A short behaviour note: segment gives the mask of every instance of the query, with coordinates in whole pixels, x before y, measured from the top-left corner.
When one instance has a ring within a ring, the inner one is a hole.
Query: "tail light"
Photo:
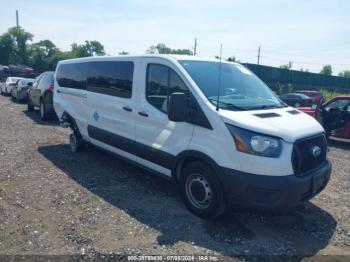
[[[51,92],[55,91],[54,90],[54,85],[52,82],[48,87],[48,91]]]

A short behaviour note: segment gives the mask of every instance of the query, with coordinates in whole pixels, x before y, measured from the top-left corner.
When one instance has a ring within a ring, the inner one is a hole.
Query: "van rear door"
[[[130,61],[112,61],[114,60],[100,61],[90,61],[87,81],[89,117],[88,134],[93,143],[101,147],[132,160],[136,161],[136,157],[132,153],[133,147],[135,140],[135,101],[133,89],[134,62]]]
[[[64,107],[66,112],[74,118],[81,134],[85,139],[87,136],[87,132],[88,114],[87,101],[86,78],[87,76],[88,62],[72,62],[68,63],[61,63],[57,69],[56,75],[57,87],[56,94],[60,101],[66,104]],[[39,85],[40,86],[42,80],[40,80]]]

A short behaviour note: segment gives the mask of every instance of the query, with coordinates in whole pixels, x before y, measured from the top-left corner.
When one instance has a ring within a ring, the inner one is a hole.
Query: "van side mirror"
[[[187,120],[188,120],[189,114],[188,100],[186,95],[183,93],[174,93],[170,95],[169,99],[168,112],[168,116],[169,120],[176,122],[183,122]]]

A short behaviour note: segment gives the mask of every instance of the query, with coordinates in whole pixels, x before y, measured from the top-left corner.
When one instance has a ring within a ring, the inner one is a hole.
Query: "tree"
[[[122,51],[117,54],[121,55],[129,55],[129,52],[123,51]]]
[[[292,69],[293,64],[290,60],[288,63],[288,64],[281,65],[280,68],[289,70]]]
[[[15,47],[14,42],[10,34],[8,33],[6,33],[0,36],[0,64],[7,65],[11,63],[13,63],[13,58]]]
[[[29,59],[28,50],[28,41],[32,41],[33,35],[20,27],[13,27],[8,30],[8,32],[11,36],[13,39],[15,43],[15,48],[16,62],[21,64],[25,64],[27,63]]]
[[[162,43],[158,43],[156,46],[152,46],[145,52],[153,54],[155,53],[164,54],[172,54],[189,55],[193,55],[193,53],[191,50],[187,49],[171,49],[171,48],[166,46],[166,45]]]
[[[327,75],[329,76],[332,75],[332,66],[330,65],[325,65],[320,72],[320,74]]]
[[[230,57],[229,56],[226,60],[230,62],[236,62],[236,57],[234,56]]]
[[[43,40],[36,43],[33,43],[30,47],[30,56],[29,65],[33,67],[36,70],[40,72],[48,70],[54,70],[57,63],[56,59],[52,58],[57,55],[60,52],[58,48],[49,40]]]
[[[87,41],[86,39],[85,44],[79,44],[73,43],[71,46],[72,50],[71,50],[73,57],[77,58],[82,57],[96,56],[105,55],[104,46],[100,43],[97,41]]]
[[[339,72],[338,76],[348,78],[350,78],[350,70],[345,70],[341,72]]]
[[[32,40],[33,35],[26,31],[20,27],[14,27],[7,30],[7,32],[0,36],[0,59],[1,63],[6,64],[26,64],[29,58],[28,47],[28,41]]]

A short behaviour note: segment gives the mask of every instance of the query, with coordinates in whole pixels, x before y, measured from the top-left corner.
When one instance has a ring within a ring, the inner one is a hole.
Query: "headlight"
[[[234,139],[237,150],[241,152],[267,157],[271,157],[276,158],[280,156],[282,148],[281,140],[278,138],[269,136],[233,126],[228,124],[226,124],[230,132]]]

